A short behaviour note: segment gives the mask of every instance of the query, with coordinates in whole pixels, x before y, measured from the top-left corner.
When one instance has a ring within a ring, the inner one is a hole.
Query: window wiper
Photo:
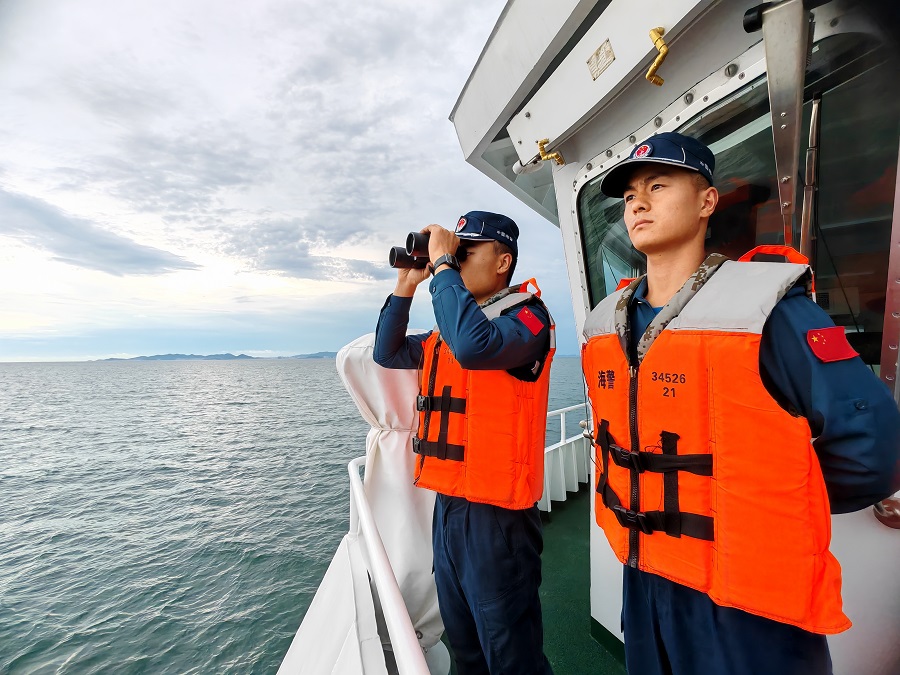
[[[817,0],[785,0],[777,4],[765,3],[748,11],[744,18],[744,28],[749,33],[762,29],[767,68],[768,84],[780,208],[783,221],[784,242],[785,246],[793,246],[793,216],[795,209],[795,178],[798,174],[803,97],[806,69],[809,61],[815,19],[809,10]]]

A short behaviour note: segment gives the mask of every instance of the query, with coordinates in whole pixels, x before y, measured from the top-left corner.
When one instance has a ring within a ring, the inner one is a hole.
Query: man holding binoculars
[[[555,347],[552,319],[537,293],[527,292],[528,284],[509,286],[517,257],[518,226],[506,216],[474,210],[459,219],[454,233],[434,224],[410,235],[406,250],[395,248],[391,254],[391,265],[399,268],[396,289],[383,306],[376,330],[374,361],[387,368],[421,369],[420,392],[414,403],[420,417],[413,449],[417,456],[414,484],[437,492],[432,533],[435,575],[440,611],[460,675],[553,673],[544,653],[540,600],[542,533],[537,504],[543,489],[543,458],[550,366]],[[437,326],[432,332],[406,336],[412,295],[429,274],[435,275],[429,285]]]

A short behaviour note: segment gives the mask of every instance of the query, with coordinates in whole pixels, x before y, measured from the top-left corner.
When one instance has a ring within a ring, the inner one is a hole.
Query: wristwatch
[[[460,265],[455,256],[449,253],[447,253],[438,258],[434,263],[432,267],[432,274],[436,273],[438,268],[442,265],[446,265],[458,272],[460,271]]]

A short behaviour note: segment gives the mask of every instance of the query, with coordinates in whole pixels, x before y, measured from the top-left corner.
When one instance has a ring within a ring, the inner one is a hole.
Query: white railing
[[[350,511],[350,532],[359,532],[368,553],[371,575],[377,590],[399,675],[429,675],[429,670],[410,618],[364,491],[360,471],[365,462],[365,456],[351,461],[348,466],[351,490]]]
[[[557,414],[560,418],[560,441],[545,448],[544,461],[544,486],[543,495],[537,506],[542,511],[551,511],[553,501],[565,501],[569,492],[577,492],[581,483],[588,483],[590,476],[591,446],[589,440],[585,438],[581,426],[577,434],[566,437],[566,413],[578,410],[586,411],[586,402],[548,412],[548,420]]]

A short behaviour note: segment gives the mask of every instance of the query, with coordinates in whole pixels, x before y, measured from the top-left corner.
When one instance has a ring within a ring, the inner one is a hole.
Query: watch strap
[[[438,258],[433,265],[433,273],[436,273],[438,268],[442,265],[446,265],[458,272],[460,271],[460,266],[456,258],[451,254],[447,253]]]

